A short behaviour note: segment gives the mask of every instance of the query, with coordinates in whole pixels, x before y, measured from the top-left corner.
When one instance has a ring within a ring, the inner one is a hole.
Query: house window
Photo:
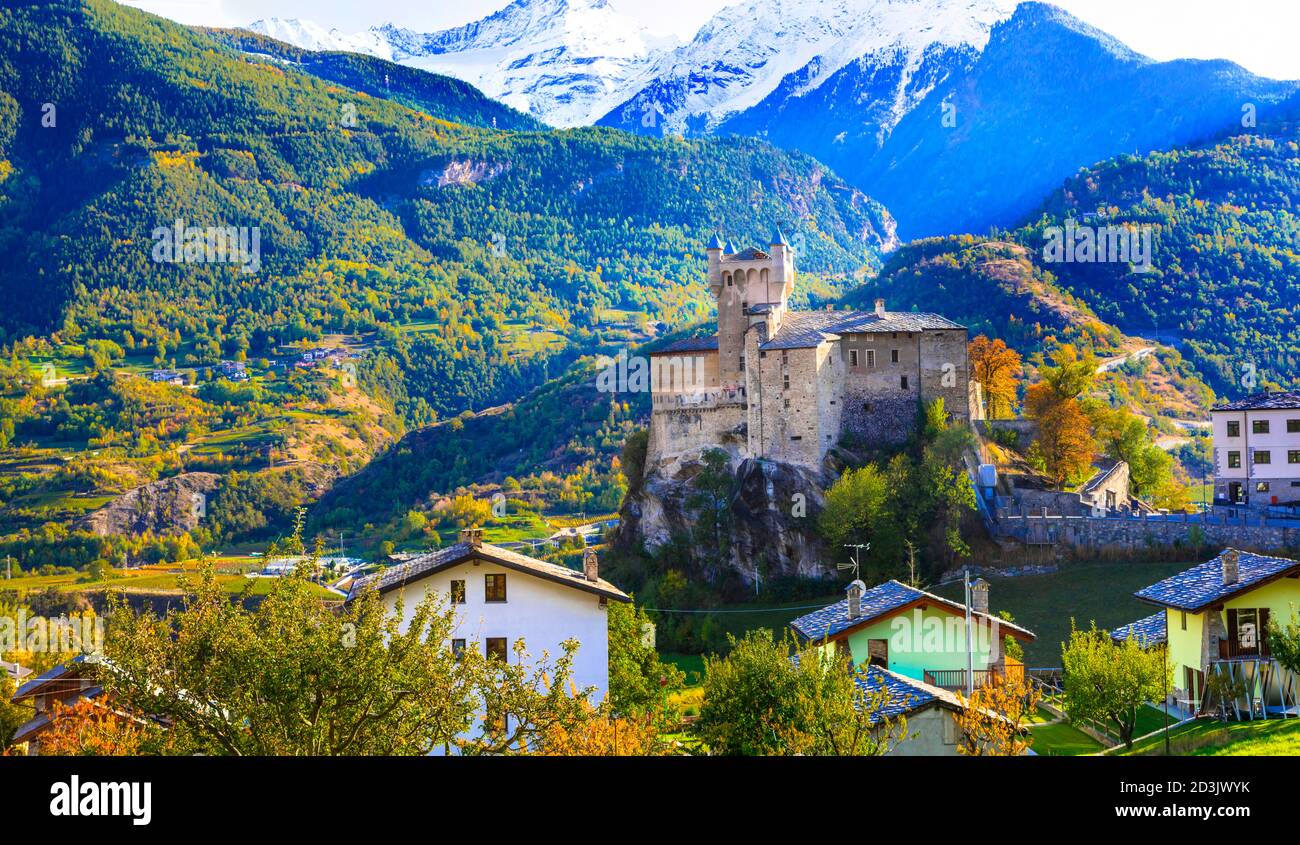
[[[466,582],[463,580],[452,580],[450,583],[450,600],[452,604],[466,604]]]
[[[1240,436],[1240,421],[1232,420],[1227,422],[1227,437],[1236,437]]]
[[[1241,453],[1238,451],[1229,451],[1227,455],[1228,463],[1228,468],[1241,468]]]
[[[1268,450],[1256,450],[1253,454],[1253,463],[1257,464],[1271,464],[1271,452]]]
[[[1265,419],[1252,420],[1252,434],[1268,434],[1270,425],[1269,420]]]
[[[1269,492],[1270,488],[1270,482],[1266,481],[1260,481],[1256,483],[1256,492],[1261,493],[1265,493]]]
[[[870,368],[874,368],[876,365],[876,354],[875,350],[867,350],[867,366]]]
[[[1288,450],[1288,464],[1300,464],[1300,450]]]
[[[1241,656],[1268,656],[1267,631],[1270,611],[1266,608],[1228,608],[1226,612],[1227,641],[1220,644],[1220,657],[1225,659]]]
[[[873,665],[888,669],[889,664],[888,647],[889,642],[888,639],[868,639],[867,644],[869,665]]]
[[[1287,419],[1287,433],[1300,433],[1300,418]]]
[[[908,376],[902,375],[900,381],[901,389],[906,390],[909,388],[908,382]]]
[[[507,599],[506,584],[506,574],[485,574],[485,601],[490,602],[505,602]]]
[[[508,651],[508,647],[507,638],[501,637],[490,637],[485,639],[485,651],[488,658],[507,661]]]
[[[891,363],[899,363],[899,349],[891,349]]]
[[[453,638],[451,642],[452,654],[459,658],[465,650],[466,646],[466,640],[463,638]]]
[[[858,366],[859,362],[858,350],[849,350],[849,356],[850,366],[855,368]]]
[[[1185,631],[1187,630],[1187,614],[1185,610],[1180,613],[1181,617],[1181,629]]]

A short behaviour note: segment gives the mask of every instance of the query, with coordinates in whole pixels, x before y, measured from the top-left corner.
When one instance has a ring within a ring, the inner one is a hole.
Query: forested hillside
[[[1042,216],[1015,236],[1020,242],[1042,248],[1044,229],[1070,218],[1082,223],[1086,215],[1095,226],[1133,224],[1151,228],[1154,250],[1151,272],[1138,273],[1119,263],[1063,263],[1052,266],[1059,284],[1089,303],[1100,315],[1134,333],[1159,332],[1181,341],[1186,355],[1218,390],[1234,396],[1251,390],[1241,379],[1253,371],[1257,384],[1300,385],[1300,122],[1294,105],[1288,118],[1265,122],[1212,144],[1137,157],[1123,156],[1084,170],[1047,200]]]
[[[894,239],[886,211],[807,156],[787,154],[759,141],[650,139],[601,128],[553,133],[449,80],[349,57],[288,54],[284,48],[204,33],[104,0],[32,3],[0,9],[0,343],[0,543],[21,559],[39,547],[39,559],[123,560],[142,549],[85,535],[83,516],[135,486],[198,470],[248,476],[222,488],[206,543],[283,530],[285,517],[405,430],[515,399],[589,352],[609,354],[711,313],[702,274],[704,243],[716,228],[741,243],[763,243],[777,223],[802,246],[800,298],[835,296]],[[233,227],[254,252],[232,257],[214,250],[210,227]],[[158,250],[167,231],[176,231],[176,252]]]

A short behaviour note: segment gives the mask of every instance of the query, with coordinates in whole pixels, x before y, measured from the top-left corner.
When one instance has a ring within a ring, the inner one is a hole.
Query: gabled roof
[[[864,592],[861,601],[860,615],[852,620],[848,617],[848,598],[795,619],[789,624],[797,633],[810,640],[818,641],[835,637],[850,630],[890,616],[898,612],[920,604],[933,604],[958,614],[965,614],[966,606],[922,590],[905,585],[895,580],[890,580]],[[1007,629],[1008,633],[1021,639],[1033,640],[1037,637],[1031,631],[988,614],[974,613],[975,617]]]
[[[940,314],[924,312],[887,312],[882,316],[872,311],[795,311],[787,312],[776,335],[759,347],[764,350],[816,347],[826,341],[839,339],[843,334],[910,333],[937,330],[959,330],[965,328]]]
[[[706,337],[695,337],[680,339],[649,353],[651,355],[690,352],[717,351],[718,347],[718,338],[716,334]]]
[[[495,545],[484,543],[477,545],[460,542],[431,553],[417,556],[409,560],[358,580],[350,587],[346,601],[350,601],[366,589],[375,589],[382,593],[391,591],[467,561],[478,560],[496,564],[559,584],[595,594],[615,601],[630,602],[630,597],[614,585],[603,579],[589,581],[582,572],[527,556]]]
[[[1226,549],[1214,558],[1138,591],[1133,595],[1149,603],[1186,611],[1197,612],[1239,594],[1247,592],[1279,578],[1300,573],[1300,561]],[[1238,555],[1238,580],[1229,586],[1223,583],[1222,557],[1231,551]]]
[[[86,669],[98,662],[99,658],[95,655],[81,654],[29,680],[17,689],[12,700],[15,703],[30,697],[49,687],[65,686],[68,691],[73,691],[81,685],[90,682],[82,680],[82,676]]]
[[[1166,625],[1166,611],[1162,610],[1154,614],[1119,627],[1113,630],[1110,635],[1115,642],[1122,643],[1131,637],[1135,639],[1144,647],[1164,644],[1167,638]]]
[[[1213,407],[1211,411],[1267,410],[1300,409],[1300,390],[1277,392],[1260,392],[1235,401],[1220,404]]]

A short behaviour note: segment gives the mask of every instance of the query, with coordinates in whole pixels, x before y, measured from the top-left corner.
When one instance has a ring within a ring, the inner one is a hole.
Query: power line
[[[669,613],[687,613],[710,614],[735,613],[770,613],[793,610],[816,609],[825,608],[827,604],[817,604],[802,606],[753,609],[667,609],[643,607],[642,610],[650,612]]]

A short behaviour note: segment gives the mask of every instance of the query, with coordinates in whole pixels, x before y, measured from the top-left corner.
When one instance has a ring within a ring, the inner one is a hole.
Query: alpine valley
[[[163,566],[142,589],[176,582],[168,567],[203,552],[258,553],[305,518],[307,532],[374,561],[446,542],[465,524],[487,524],[493,541],[571,540],[635,500],[653,512],[644,474],[649,396],[596,390],[596,374],[610,362],[713,334],[716,318],[705,248],[719,234],[741,250],[787,243],[798,261],[791,307],[933,311],[1011,346],[1036,378],[1064,347],[1108,361],[1087,398],[1141,418],[1143,435],[1183,444],[1218,396],[1236,396],[1243,361],[1265,386],[1300,386],[1300,95],[1297,83],[1259,78],[1226,61],[1151,61],[1051,5],[980,0],[745,0],[724,8],[687,41],[647,31],[612,0],[516,0],[488,17],[447,31],[419,33],[397,22],[341,33],[327,21],[264,19],[239,30],[188,27],[106,0],[32,0],[0,8],[0,553],[67,588],[98,589],[139,563]],[[663,601],[710,601],[750,590],[753,574],[720,561],[695,570],[685,543],[650,559],[624,536],[623,582]],[[1147,227],[1150,263],[1054,264],[1041,250],[1048,231],[1079,222]],[[813,533],[774,518],[769,488],[798,492],[805,480],[750,465],[739,492],[754,520],[732,527],[744,549],[815,548]],[[230,262],[204,249],[157,252],[158,233],[225,230],[257,229],[257,262]],[[687,530],[696,503],[727,488],[716,466],[690,465],[673,520]],[[790,556],[776,552],[764,577],[797,580]],[[933,576],[951,561],[923,546],[920,566]],[[915,448],[915,466],[931,470],[935,453]],[[847,450],[830,469],[869,457]],[[924,529],[934,510],[910,515]]]

